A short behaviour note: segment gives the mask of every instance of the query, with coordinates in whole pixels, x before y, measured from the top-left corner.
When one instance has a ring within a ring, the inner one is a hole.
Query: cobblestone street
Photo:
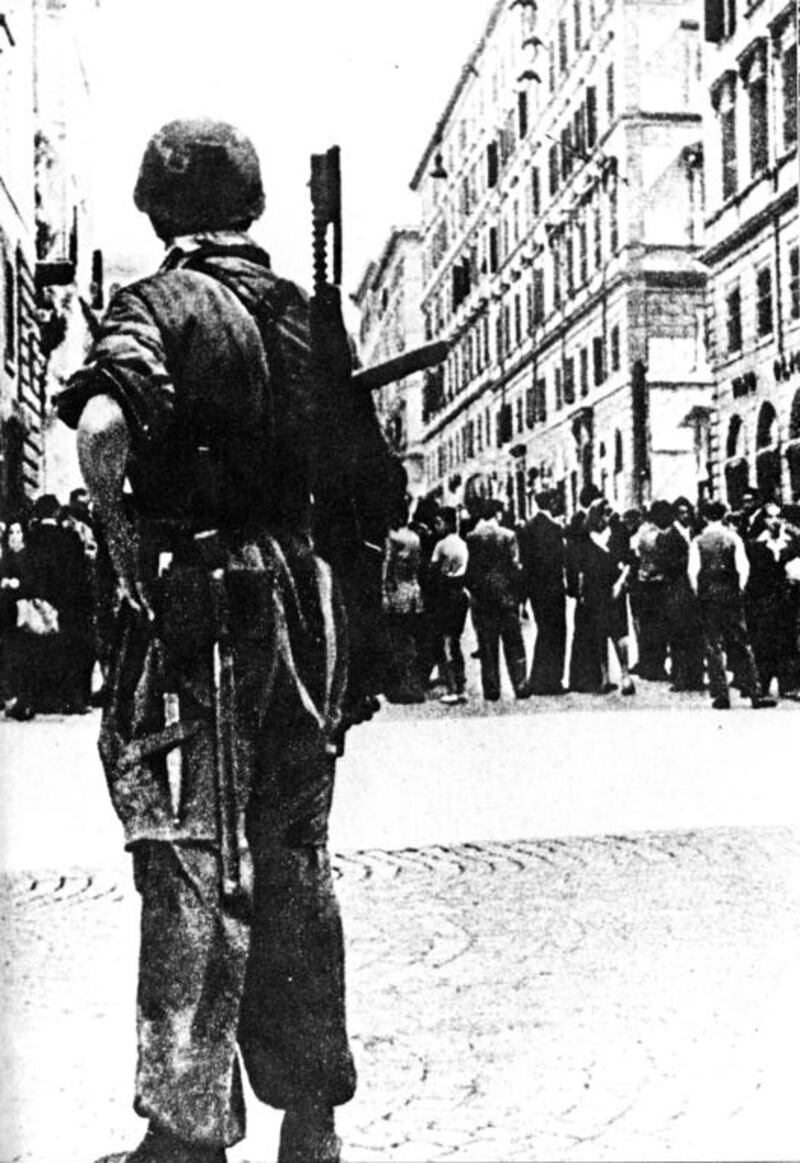
[[[800,1158],[800,1135],[794,1117],[794,1053],[800,1031],[796,984],[800,952],[800,838],[792,776],[783,762],[758,765],[760,756],[790,756],[797,720],[790,706],[768,715],[733,713],[722,723],[702,699],[668,714],[656,694],[643,692],[637,715],[618,702],[599,715],[580,702],[502,704],[490,716],[392,708],[354,737],[342,770],[331,830],[348,946],[349,1016],[361,1085],[354,1101],[339,1112],[345,1163],[537,1160],[783,1160]],[[91,719],[1,725],[6,803],[4,910],[1,1162],[83,1163],[138,1140],[142,1124],[131,1112],[137,902],[93,750],[97,722]],[[232,1163],[271,1163],[276,1154],[278,1115],[250,1101],[248,1138],[230,1154]]]

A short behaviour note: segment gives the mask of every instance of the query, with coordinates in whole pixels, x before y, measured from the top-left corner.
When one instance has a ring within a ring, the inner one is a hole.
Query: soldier
[[[142,904],[135,1108],[150,1124],[138,1148],[112,1159],[129,1163],[220,1163],[245,1130],[238,1051],[257,1098],[283,1111],[279,1163],[332,1163],[340,1157],[332,1112],[354,1094],[355,1074],[345,1026],[343,939],[326,844],[347,666],[340,597],[330,567],[314,552],[312,499],[315,425],[307,298],[296,286],[272,274],[268,257],[245,232],[265,207],[259,163],[251,142],[229,124],[177,120],[156,133],[145,151],[134,197],[168,250],[159,272],[115,294],[84,369],[75,374],[57,402],[61,418],[77,430],[79,458],[120,584],[121,599],[99,743],[112,798],[124,828]],[[378,496],[386,481],[371,482]]]

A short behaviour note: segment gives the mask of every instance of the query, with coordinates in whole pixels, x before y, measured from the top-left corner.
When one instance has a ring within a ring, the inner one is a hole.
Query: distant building
[[[20,510],[41,490],[64,493],[79,480],[73,442],[54,425],[50,400],[68,372],[81,362],[88,336],[87,317],[102,301],[102,261],[91,240],[88,192],[90,180],[89,82],[79,46],[96,9],[95,0],[11,0],[0,13],[0,250],[2,257],[0,297],[0,507],[6,515]]]
[[[0,18],[0,261],[3,267],[0,282],[0,499],[6,512],[16,512],[24,504],[25,496],[38,486],[42,457],[41,423],[45,405],[43,370],[34,287],[36,258],[35,197],[33,170],[35,124],[33,90],[34,64],[34,12],[27,0],[4,5]]]
[[[758,485],[764,495],[800,501],[800,228],[798,224],[797,73],[797,20],[794,0],[767,0],[746,4],[736,0],[708,0],[706,8],[705,80],[707,109],[705,144],[706,168],[706,262],[710,269],[711,352],[717,384],[713,449],[715,472],[722,495],[735,509],[746,486]]]
[[[421,237],[418,228],[393,228],[378,260],[369,264],[358,288],[352,298],[360,316],[359,355],[364,367],[384,362],[424,343],[424,323],[420,308],[422,285]],[[423,374],[415,372],[397,384],[390,385],[378,391],[376,401],[379,418],[391,445],[405,463],[412,491],[424,491],[424,473],[422,402]]]
[[[453,348],[444,370],[427,374],[423,408],[428,487],[449,501],[489,492],[506,500],[516,518],[525,517],[531,489],[556,488],[567,512],[574,510],[582,486],[593,482],[621,509],[663,496],[709,489],[706,448],[712,384],[705,356],[703,307],[706,273],[699,260],[702,238],[701,48],[698,0],[570,0],[539,7],[531,0],[498,0],[411,180],[422,201],[424,284],[422,303],[428,338],[450,338]]]

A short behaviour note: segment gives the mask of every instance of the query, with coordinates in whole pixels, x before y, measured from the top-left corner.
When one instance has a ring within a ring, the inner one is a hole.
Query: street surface
[[[338,1115],[345,1163],[462,1161],[799,1160],[800,1130],[796,1116],[796,1048],[800,1043],[800,841],[797,748],[800,708],[788,703],[773,711],[713,713],[706,696],[669,694],[665,687],[641,683],[635,699],[573,695],[483,707],[472,672],[468,707],[386,707],[373,723],[353,731],[340,772],[331,834],[347,940],[349,1019],[361,1082],[356,1098]],[[43,717],[27,725],[0,720],[4,1036],[0,1045],[0,1163],[84,1163],[139,1141],[144,1124],[131,1113],[137,902],[95,751],[98,712],[84,718]],[[280,1116],[250,1101],[248,1138],[230,1153],[231,1163],[272,1163]]]

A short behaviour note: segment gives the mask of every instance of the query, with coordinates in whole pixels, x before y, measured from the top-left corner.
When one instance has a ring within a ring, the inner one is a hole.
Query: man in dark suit
[[[565,660],[566,634],[565,548],[563,529],[553,516],[556,499],[552,492],[540,492],[535,499],[535,513],[518,535],[524,592],[530,602],[536,625],[536,638],[530,675],[526,687],[527,694],[554,695],[565,693],[562,683]]]
[[[483,692],[485,700],[496,701],[500,698],[499,645],[502,640],[506,665],[515,695],[523,698],[525,693],[526,658],[519,613],[520,587],[521,580],[517,540],[514,532],[501,526],[499,519],[503,511],[502,503],[495,501],[486,501],[481,519],[467,538],[469,557],[467,585],[472,597],[472,615],[479,646]]]

